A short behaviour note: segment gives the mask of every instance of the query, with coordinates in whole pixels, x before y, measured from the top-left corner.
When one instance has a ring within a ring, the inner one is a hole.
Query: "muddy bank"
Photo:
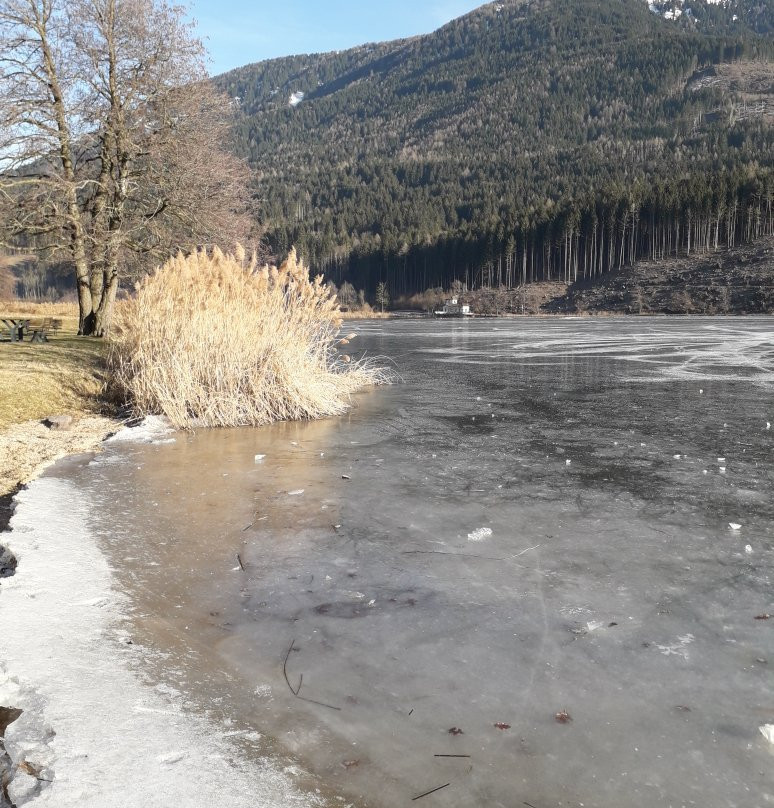
[[[41,474],[44,469],[57,460],[68,455],[95,451],[105,439],[121,427],[121,421],[101,416],[86,415],[72,419],[72,423],[65,429],[48,428],[43,421],[34,420],[12,425],[0,433],[0,532],[5,531],[13,511],[13,497],[24,485]]]

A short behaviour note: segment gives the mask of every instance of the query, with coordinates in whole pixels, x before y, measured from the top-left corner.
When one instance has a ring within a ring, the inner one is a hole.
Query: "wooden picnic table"
[[[62,320],[50,317],[42,318],[25,318],[1,317],[0,321],[8,334],[11,342],[22,342],[26,334],[31,334],[29,342],[38,343],[48,342],[48,334],[60,331],[62,327]]]
[[[18,318],[2,317],[0,320],[8,334],[11,342],[23,341],[25,331],[28,327],[31,318]]]

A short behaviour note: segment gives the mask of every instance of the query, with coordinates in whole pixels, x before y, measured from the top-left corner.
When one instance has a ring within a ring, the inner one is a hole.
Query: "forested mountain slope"
[[[385,279],[394,295],[451,283],[456,277],[471,285],[493,285],[601,274],[633,260],[740,241],[771,231],[774,104],[774,0],[729,0],[720,4],[697,0],[680,3],[682,13],[670,20],[641,0],[504,0],[486,5],[427,36],[359,47],[345,52],[283,58],[244,67],[215,79],[238,102],[237,149],[255,165],[268,245],[280,254],[295,243],[315,268],[369,289]]]

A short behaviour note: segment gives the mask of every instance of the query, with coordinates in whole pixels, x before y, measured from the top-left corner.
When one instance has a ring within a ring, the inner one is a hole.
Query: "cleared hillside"
[[[566,294],[545,303],[541,308],[546,313],[685,314],[736,314],[774,313],[774,237],[769,236],[754,243],[735,248],[662,261],[645,261],[620,271],[614,272],[595,282],[587,280],[570,285]]]

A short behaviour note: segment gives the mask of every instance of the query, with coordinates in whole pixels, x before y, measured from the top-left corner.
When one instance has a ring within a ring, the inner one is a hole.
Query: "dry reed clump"
[[[117,390],[139,414],[164,414],[178,427],[259,425],[281,420],[311,419],[342,413],[349,406],[351,394],[360,387],[385,380],[383,372],[365,362],[352,362],[338,350],[350,340],[338,338],[341,320],[336,300],[318,277],[312,282],[305,266],[296,258],[295,249],[281,266],[256,266],[255,255],[247,262],[243,248],[238,247],[232,255],[217,250],[177,256],[139,284],[135,295],[125,302],[118,313],[111,340],[109,363]]]

